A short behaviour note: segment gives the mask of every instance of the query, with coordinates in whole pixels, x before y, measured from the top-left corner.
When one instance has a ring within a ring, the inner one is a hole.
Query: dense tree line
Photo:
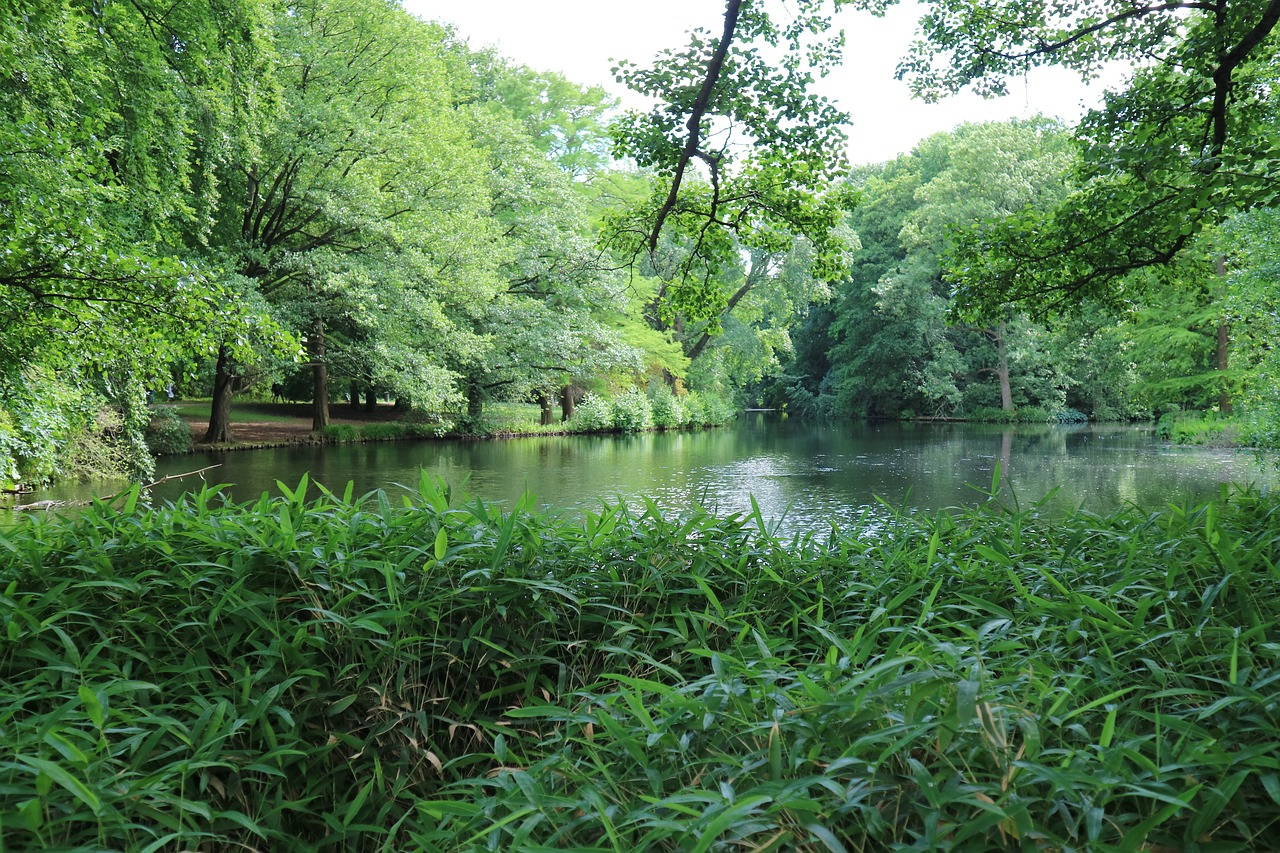
[[[1136,272],[1126,284],[1143,295],[1121,305],[1085,299],[1069,313],[1045,311],[1043,305],[1017,301],[990,315],[966,314],[946,259],[964,225],[1053,207],[1068,194],[1074,155],[1067,129],[1050,121],[1035,120],[967,126],[926,139],[912,153],[858,171],[852,181],[861,196],[849,219],[861,242],[834,300],[809,314],[801,352],[771,389],[779,399],[808,412],[877,417],[903,416],[1049,420],[1146,418],[1173,410],[1204,410],[1217,405],[1250,378],[1259,386],[1259,347],[1238,348],[1235,370],[1218,369],[1218,329],[1244,296],[1242,288],[1225,286],[1215,267],[1225,238],[1195,242],[1161,273],[1161,285],[1142,281],[1151,275]],[[1257,277],[1256,261],[1234,265],[1242,276]]]
[[[406,409],[455,414],[465,428],[480,428],[488,399],[563,401],[567,413],[585,390],[701,386],[728,399],[744,376],[763,376],[784,349],[789,310],[768,293],[771,283],[804,300],[810,255],[783,226],[770,226],[768,238],[722,237],[721,257],[698,290],[711,304],[724,289],[716,315],[675,309],[679,276],[701,249],[667,233],[652,257],[635,257],[601,239],[604,222],[652,195],[653,175],[612,157],[608,123],[616,105],[603,91],[512,64],[490,51],[471,48],[445,25],[419,20],[388,0],[226,0],[197,9],[181,4],[17,0],[1,25],[0,209],[6,248],[0,263],[0,482],[36,481],[77,472],[145,469],[146,389],[166,386],[212,398],[207,442],[233,440],[230,414],[236,394],[277,386],[314,403],[314,427],[324,429],[332,400],[392,396]],[[731,311],[744,320],[743,334],[707,345]],[[748,274],[734,247],[740,240],[760,255]]]

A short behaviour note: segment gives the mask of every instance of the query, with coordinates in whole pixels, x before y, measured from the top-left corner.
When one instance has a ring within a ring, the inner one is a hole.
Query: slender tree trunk
[[[202,443],[227,443],[232,441],[230,422],[231,401],[234,395],[235,377],[232,371],[231,357],[228,349],[225,345],[219,347],[215,373],[209,425],[206,433],[201,440]]]
[[[1002,322],[996,327],[995,334],[998,355],[997,372],[1000,388],[1002,410],[1010,411],[1014,408],[1011,391],[1010,374],[1005,337],[1006,324]]]
[[[309,349],[313,367],[314,385],[313,410],[313,432],[320,432],[330,424],[329,401],[329,380],[327,368],[323,320],[317,319],[314,326]]]
[[[484,404],[483,393],[481,389],[477,383],[469,383],[467,391],[467,401],[468,405],[467,414],[473,425],[478,425],[483,415],[483,408]]]
[[[1219,323],[1217,330],[1217,370],[1224,373],[1228,370],[1229,356],[1230,328],[1224,317]],[[1226,378],[1220,382],[1219,411],[1223,414],[1231,414],[1233,409],[1232,402]],[[1224,291],[1226,278],[1226,265],[1225,256],[1219,255],[1217,259],[1217,272]]]
[[[540,424],[544,426],[554,423],[554,396],[543,391],[539,391],[535,393],[535,398],[540,407]]]

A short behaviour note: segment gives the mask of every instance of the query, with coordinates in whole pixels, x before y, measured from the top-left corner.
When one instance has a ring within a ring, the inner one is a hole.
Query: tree
[[[904,411],[946,416],[997,404],[1008,411],[1019,405],[1059,405],[1053,381],[1046,382],[1045,359],[1040,349],[1041,334],[1023,316],[1007,313],[979,326],[949,324],[953,295],[938,260],[948,248],[953,226],[1054,200],[1069,160],[1060,126],[1040,119],[964,126],[923,141],[915,151],[883,166],[864,169],[858,176],[859,204],[849,220],[863,242],[850,267],[850,281],[839,289],[831,330],[830,371],[822,386],[835,397],[837,410],[895,416]]]
[[[1229,318],[1236,330],[1234,359],[1242,376],[1242,396],[1249,443],[1274,451],[1280,448],[1280,351],[1276,344],[1280,337],[1280,295],[1275,284],[1280,280],[1280,210],[1273,207],[1239,214],[1224,224],[1222,243],[1231,247],[1228,286],[1224,300]]]
[[[92,359],[101,340],[113,340],[115,353],[131,353],[152,369],[197,340],[213,318],[226,313],[229,304],[216,276],[191,264],[187,247],[207,237],[218,192],[213,170],[247,140],[242,128],[257,117],[256,103],[270,99],[269,69],[260,51],[263,32],[261,5],[253,0],[225,0],[200,8],[152,2],[83,7],[75,3],[14,1],[0,22],[0,120],[0,228],[6,243],[0,255],[0,363],[17,364],[33,357]]]
[[[954,131],[946,150],[947,166],[915,193],[919,207],[907,217],[903,229],[903,241],[907,251],[930,251],[939,257],[947,251],[951,230],[966,223],[1002,217],[1024,210],[1040,210],[1052,207],[1062,197],[1061,178],[1071,163],[1062,126],[1040,118],[1022,121],[963,126]],[[1009,341],[1010,322],[1026,325],[1009,312],[980,328],[980,333],[997,351],[994,367],[983,368],[998,377],[1001,408],[1009,412],[1014,408]],[[1021,337],[1029,340],[1025,327]]]
[[[484,161],[458,115],[444,31],[380,0],[308,0],[279,7],[275,20],[283,114],[254,157],[242,159],[228,170],[226,202],[220,209],[217,247],[242,276],[253,280],[275,311],[306,338],[309,364],[314,374],[314,428],[327,424],[330,365],[355,362],[380,352],[387,356],[377,368],[385,384],[412,388],[426,406],[445,400],[448,375],[413,368],[456,342],[465,350],[473,344],[468,333],[455,328],[443,304],[481,302],[499,286],[491,246],[497,236],[485,211]],[[227,440],[230,431],[219,395],[231,393],[234,363],[220,358],[208,441]],[[409,308],[408,315],[388,322],[371,320],[373,314]],[[412,320],[424,320],[420,335],[408,335]],[[360,358],[344,349],[358,347]],[[428,341],[428,332],[445,332]]]
[[[543,403],[545,421],[555,394],[577,376],[640,368],[640,355],[600,319],[601,312],[626,301],[624,286],[609,257],[600,252],[592,238],[586,195],[576,189],[578,162],[564,163],[554,150],[528,134],[528,124],[517,119],[503,103],[479,102],[468,110],[474,137],[489,158],[490,216],[503,235],[496,248],[505,287],[472,315],[472,329],[486,345],[456,366],[467,390],[469,417],[480,420],[486,399],[538,397]],[[541,131],[560,139],[565,134],[552,123]],[[516,81],[538,85],[537,79],[521,74]]]
[[[45,2],[12,1],[0,17],[0,228],[0,375],[9,381],[31,369],[47,368],[100,390],[102,400],[123,412],[122,439],[133,448],[131,464],[140,473],[150,463],[140,436],[147,419],[142,396],[148,380],[166,374],[169,361],[209,349],[212,329],[239,327],[250,318],[215,264],[197,256],[213,225],[213,211],[221,196],[218,169],[253,146],[252,128],[269,117],[274,98],[267,6],[258,0],[217,0],[209,4]]]
[[[811,45],[807,37],[825,31],[830,22],[823,14],[824,0],[801,0],[784,26],[777,25],[759,0],[727,0],[721,35],[695,29],[687,49],[666,51],[647,69],[623,61],[615,71],[620,81],[660,102],[650,113],[629,112],[613,126],[616,149],[657,175],[653,193],[645,202],[613,218],[606,226],[606,239],[628,257],[657,256],[663,237],[684,247],[683,260],[658,298],[664,315],[713,320],[723,312],[731,294],[717,283],[721,268],[733,265],[739,248],[784,253],[796,237],[805,236],[814,246],[815,276],[826,281],[840,275],[843,249],[837,234],[846,201],[836,183],[845,170],[843,125],[847,117],[808,86],[837,60],[842,34]]]
[[[1128,273],[1169,263],[1197,233],[1237,211],[1266,206],[1280,195],[1280,174],[1274,166],[1277,140],[1273,100],[1280,1],[1184,0],[1140,5],[1123,0],[1083,0],[1051,4],[1026,0],[982,0],[973,4],[934,0],[921,23],[921,37],[899,69],[921,95],[932,99],[970,84],[984,93],[1003,93],[1007,77],[1041,64],[1059,64],[1091,75],[1106,60],[1128,60],[1137,66],[1126,91],[1109,94],[1103,107],[1088,114],[1076,132],[1080,155],[1072,194],[1052,211],[1026,210],[969,230],[950,254],[946,264],[963,300],[977,311],[995,312],[1010,302],[1035,303],[1042,308],[1077,303],[1087,295],[1122,300]]]

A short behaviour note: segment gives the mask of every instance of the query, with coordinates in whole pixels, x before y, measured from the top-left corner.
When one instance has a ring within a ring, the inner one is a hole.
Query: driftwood
[[[51,510],[72,507],[88,506],[91,501],[83,500],[43,500],[26,504],[16,505],[11,509],[16,512],[21,511]],[[170,481],[182,479],[189,476],[198,475],[218,467],[221,463],[184,473],[167,475],[153,482],[142,485],[140,491],[141,492]],[[101,500],[108,505],[133,491],[131,487]]]

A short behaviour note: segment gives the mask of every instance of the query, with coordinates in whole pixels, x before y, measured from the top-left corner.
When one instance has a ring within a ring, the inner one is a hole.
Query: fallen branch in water
[[[70,507],[87,506],[91,503],[87,500],[44,500],[27,504],[15,505],[11,510],[18,511],[50,510]],[[200,475],[215,468],[220,467],[221,463],[217,463],[203,468],[179,474],[170,474],[150,483],[142,485],[139,490],[139,494],[154,487],[170,481],[182,479],[189,476]],[[130,493],[134,487],[128,488],[109,497],[101,499],[103,503],[109,504]]]

